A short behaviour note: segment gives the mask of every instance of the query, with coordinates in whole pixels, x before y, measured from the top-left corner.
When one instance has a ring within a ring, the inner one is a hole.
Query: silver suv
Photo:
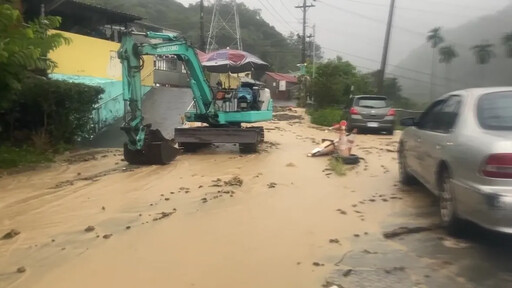
[[[362,95],[351,98],[351,104],[348,111],[349,114],[347,118],[349,132],[356,127],[359,131],[363,130],[381,132],[385,132],[393,135],[395,123],[395,115],[396,113],[394,109],[390,107],[388,99],[384,96],[368,95]]]

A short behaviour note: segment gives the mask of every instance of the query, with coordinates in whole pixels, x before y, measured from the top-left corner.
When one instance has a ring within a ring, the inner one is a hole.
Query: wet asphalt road
[[[460,235],[455,238],[451,238],[442,230],[411,235],[395,240],[400,244],[406,246],[410,252],[414,253],[417,257],[438,260],[449,266],[455,266],[456,274],[473,287],[512,287],[512,235],[491,231],[469,222],[465,222],[465,227]],[[430,204],[410,215],[411,222],[420,222],[426,219],[433,224],[438,223],[438,212],[437,201],[426,188],[419,185],[410,188],[411,193],[421,197],[431,198]]]
[[[440,228],[416,234],[404,235],[387,241],[381,237],[368,237],[356,242],[351,253],[342,256],[342,268],[334,271],[330,280],[334,283],[338,283],[342,287],[367,287],[371,288],[390,287],[396,288],[411,287],[512,287],[512,235],[495,232],[480,227],[475,224],[467,222],[461,234],[453,238]],[[414,208],[403,211],[394,211],[391,217],[383,222],[384,230],[389,231],[399,227],[435,227],[438,223],[438,216],[437,199],[424,187],[420,185],[400,189],[404,196],[416,203]]]

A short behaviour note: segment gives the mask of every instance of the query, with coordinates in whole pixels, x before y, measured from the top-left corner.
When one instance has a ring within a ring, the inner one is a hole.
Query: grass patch
[[[344,163],[341,160],[341,159],[335,157],[331,157],[329,160],[329,167],[335,174],[339,176],[343,176],[346,175],[346,171]]]
[[[309,111],[309,114],[311,118],[311,123],[322,126],[330,127],[334,124],[339,123],[344,117],[343,112],[338,108],[327,108],[325,109],[313,110]]]
[[[19,167],[23,165],[30,164],[38,164],[45,163],[53,161],[53,155],[49,153],[39,151],[33,148],[29,147],[18,148],[10,146],[0,146],[0,169],[6,169]]]

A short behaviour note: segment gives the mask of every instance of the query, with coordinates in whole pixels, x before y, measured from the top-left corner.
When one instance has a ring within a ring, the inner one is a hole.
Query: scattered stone
[[[291,162],[287,164],[286,163],[286,167],[295,167],[297,166],[293,163]]]
[[[140,213],[139,216],[140,217],[143,215]]]
[[[164,197],[164,194],[160,194],[161,197]]]
[[[130,227],[129,225],[125,227],[127,231],[128,230],[131,229],[131,225]]]
[[[301,262],[297,262],[297,265],[301,265]]]
[[[357,237],[361,237],[359,236],[361,235],[357,234],[352,235],[357,238]]]
[[[230,179],[226,181],[224,181],[224,185],[227,186],[237,186],[241,187],[243,184],[243,178],[242,180],[239,176],[235,176]]]
[[[384,272],[388,274],[392,274],[394,272],[399,272],[397,271],[403,272],[405,271],[405,267],[401,266],[397,266],[399,267],[394,267],[389,269],[385,269]]]
[[[348,269],[344,271],[342,275],[344,276],[342,277],[347,277],[351,274],[353,270],[352,269]]]
[[[81,173],[79,172],[75,175],[80,176],[81,176]]]
[[[66,248],[64,247],[62,247],[61,250],[62,251],[66,250]],[[98,237],[99,237],[99,236],[98,235]]]
[[[384,202],[388,202],[389,200],[385,198],[380,199]]]
[[[175,209],[173,212],[164,212],[156,213],[159,215],[152,220],[155,221],[156,221],[169,217],[175,213]]]
[[[387,232],[383,232],[383,237],[387,239],[390,239],[398,237],[403,235],[421,233],[421,232],[430,231],[434,229],[433,227],[400,227]]]
[[[358,210],[354,210],[355,213],[362,214],[362,212]]]
[[[203,188],[203,185],[199,185],[201,186],[198,186],[198,190],[199,189]]]
[[[376,202],[376,200],[374,199],[369,199],[368,201],[372,202]]]
[[[353,208],[357,207],[357,204],[353,204],[352,207],[355,207]]]
[[[370,254],[378,254],[378,252],[374,252],[367,249],[365,249],[364,248],[363,253]]]
[[[335,210],[339,212],[339,213],[343,215],[347,215],[347,212],[341,209],[340,209]]]
[[[368,235],[368,232],[364,232],[364,235]]]
[[[169,201],[170,199],[171,198],[166,198],[168,197],[164,198],[165,201]]]
[[[272,183],[267,184],[267,187],[271,189],[276,187],[277,185],[278,184],[274,182],[270,182]]]
[[[321,286],[324,288],[343,288],[343,286],[339,284],[334,283],[334,282],[327,281]]]
[[[109,239],[114,235],[112,234],[104,234],[103,237],[103,239]]]
[[[334,239],[329,239],[329,243],[334,244],[339,244],[340,242],[340,240],[336,238],[332,238]]]
[[[17,236],[21,233],[19,230],[15,229],[11,229],[10,231],[3,235],[2,240],[6,240],[15,238]]]
[[[325,265],[322,263],[317,262],[313,262],[312,265],[316,267],[320,267]]]
[[[55,242],[57,240],[53,239],[52,238],[51,242]]]
[[[93,232],[95,229],[95,227],[91,225],[87,226],[84,230],[86,232]]]
[[[17,268],[16,272],[19,273],[25,273],[26,272],[26,268],[23,266],[21,266]]]
[[[101,210],[102,209],[104,212],[106,210],[105,206],[102,206]]]

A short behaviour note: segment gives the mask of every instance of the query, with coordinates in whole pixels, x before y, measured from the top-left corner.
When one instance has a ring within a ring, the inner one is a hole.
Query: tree
[[[445,65],[445,76],[447,84],[447,87],[450,87],[450,79],[448,71],[448,67],[454,59],[458,57],[458,53],[452,45],[446,45],[441,47],[440,47],[438,52],[440,57],[439,60],[440,63],[444,63]]]
[[[323,108],[335,106],[342,106],[347,104],[351,93],[355,95],[362,94],[366,94],[372,92],[370,82],[368,77],[359,73],[354,65],[347,61],[343,61],[341,57],[336,58],[317,65],[315,78],[312,80],[313,92],[315,96],[315,103],[318,108]]]
[[[485,83],[485,69],[484,65],[488,64],[492,58],[496,56],[496,55],[493,50],[494,44],[482,43],[483,44],[474,45],[474,46],[470,48],[473,52],[477,64],[482,66],[481,73],[482,71],[482,83]]]
[[[428,44],[429,42],[433,51],[432,57],[431,74],[430,97],[432,101],[433,98],[433,83],[434,75],[435,55],[435,51],[438,46],[444,42],[444,38],[441,34],[441,27],[435,27],[428,32],[427,39],[426,37]]]
[[[56,67],[57,63],[46,56],[52,51],[64,44],[69,44],[70,40],[59,33],[49,33],[50,29],[57,28],[60,24],[60,18],[56,17],[44,17],[25,24],[20,13],[20,12],[9,5],[5,4],[0,4],[0,91],[4,94],[0,98],[0,108],[6,108],[14,95],[21,87],[21,83],[25,75],[29,71],[42,71],[43,76]]]
[[[506,49],[506,53],[507,57],[512,58],[512,32],[510,32],[503,36],[502,41],[502,42]]]

